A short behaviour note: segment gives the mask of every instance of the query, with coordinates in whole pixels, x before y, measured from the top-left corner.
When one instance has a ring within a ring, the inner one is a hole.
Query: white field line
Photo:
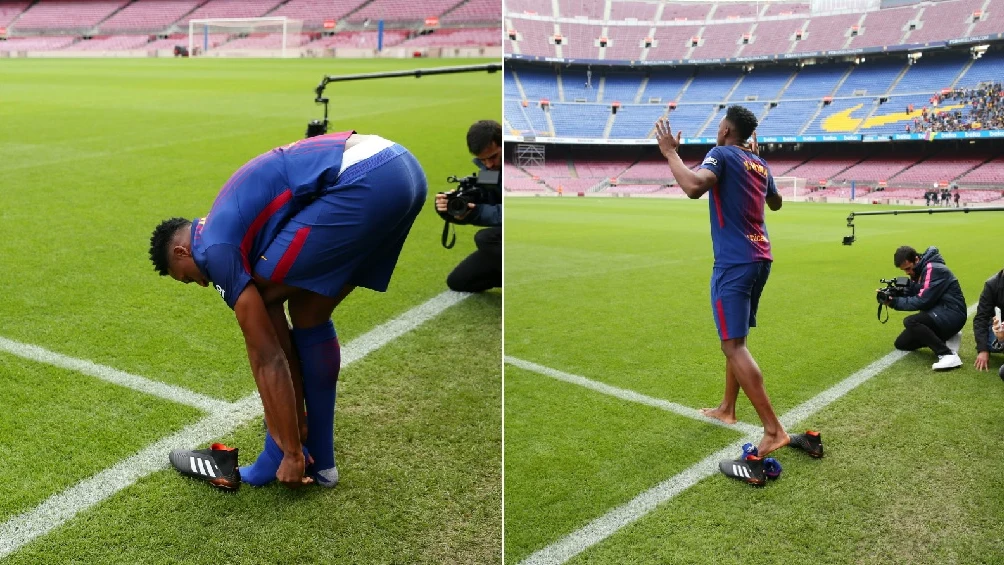
[[[740,432],[746,435],[753,435],[762,429],[743,422],[730,425],[716,419],[705,416],[698,410],[665,400],[652,397],[630,390],[616,387],[580,376],[564,372],[510,356],[504,356],[504,361],[511,365],[559,380],[580,386],[627,401],[634,402],[657,408],[706,423],[715,425]]]
[[[192,448],[229,433],[262,415],[262,406],[258,394],[254,393],[161,440],[113,466],[47,499],[34,509],[10,519],[0,526],[0,560],[33,540],[64,524],[76,515],[135,483],[139,479],[168,467],[168,453],[174,448]],[[447,291],[412,309],[350,342],[342,350],[342,364],[343,368],[423,324],[448,308],[471,295]]]
[[[701,480],[718,472],[718,461],[735,457],[742,443],[759,441],[759,434],[747,436],[732,445],[718,451],[685,470],[637,496],[625,504],[617,507],[554,543],[535,552],[522,561],[520,565],[553,565],[562,564],[654,510],[657,506],[669,500]],[[908,354],[902,351],[893,351],[780,417],[786,428],[790,428],[839,399],[855,388]],[[976,304],[969,308],[970,318],[976,310]]]
[[[206,412],[213,412],[227,409],[230,404],[180,387],[152,380],[88,361],[67,356],[36,346],[23,343],[0,337],[0,350],[22,358],[78,372],[115,384],[177,403],[194,407]]]

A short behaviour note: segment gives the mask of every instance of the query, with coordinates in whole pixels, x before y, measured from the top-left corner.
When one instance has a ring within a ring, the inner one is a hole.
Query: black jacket
[[[964,326],[968,316],[965,299],[957,278],[947,267],[937,248],[932,246],[927,249],[914,269],[916,278],[911,284],[908,296],[894,298],[890,305],[893,309],[903,311],[925,311],[931,316],[938,327],[945,331],[959,331]]]
[[[977,352],[984,352],[989,351],[989,345],[988,341],[992,318],[995,314],[994,310],[995,306],[1004,310],[1004,269],[988,279],[980,296],[976,314],[973,320],[973,328]]]

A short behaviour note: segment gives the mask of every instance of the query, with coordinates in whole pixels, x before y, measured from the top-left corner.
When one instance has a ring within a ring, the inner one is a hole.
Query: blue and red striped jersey
[[[306,139],[271,150],[251,160],[234,173],[221,189],[206,217],[194,219],[192,227],[192,253],[196,264],[211,282],[232,310],[240,294],[251,281],[254,267],[264,249],[271,243],[286,221],[337,181],[347,140],[354,132],[340,132]]]
[[[776,194],[777,190],[767,165],[759,156],[733,145],[713,147],[707,154],[700,168],[707,169],[717,175],[717,182],[710,192],[709,202],[711,221],[711,228],[715,265],[723,266],[755,262],[764,260],[772,261],[771,248],[764,219],[765,200],[768,195]]]

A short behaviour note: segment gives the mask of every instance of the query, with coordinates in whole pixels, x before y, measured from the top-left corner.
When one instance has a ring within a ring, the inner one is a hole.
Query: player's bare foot
[[[716,408],[704,408],[700,409],[700,413],[705,416],[719,420],[727,424],[735,424],[737,421],[734,411],[728,411],[720,407]]]
[[[763,457],[776,450],[789,444],[790,440],[789,434],[782,430],[778,433],[769,435],[765,433],[758,446],[759,457]]]

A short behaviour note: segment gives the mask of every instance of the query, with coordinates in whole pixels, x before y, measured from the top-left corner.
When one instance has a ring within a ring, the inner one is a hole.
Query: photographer
[[[448,211],[448,195],[444,193],[437,194],[435,203],[437,213],[448,222],[456,224],[467,224],[488,227],[477,232],[474,238],[477,250],[463,260],[447,277],[447,285],[451,290],[463,292],[480,292],[502,286],[502,197],[501,174],[498,183],[479,192],[480,203],[468,202],[467,209],[454,214]],[[500,122],[489,120],[475,122],[469,129],[467,135],[467,145],[471,154],[475,156],[474,163],[483,171],[502,171],[502,130]]]
[[[957,353],[958,345],[953,348],[946,344],[946,340],[954,341],[967,321],[966,303],[958,280],[947,267],[937,248],[932,246],[921,256],[911,246],[902,246],[894,253],[894,264],[911,278],[911,282],[904,296],[887,296],[884,302],[890,308],[901,311],[920,311],[904,319],[904,330],[895,340],[895,347],[900,350],[911,351],[924,347],[930,348],[938,357],[938,361],[931,365],[933,370],[946,370],[960,367],[962,362]]]
[[[1004,309],[1004,269],[988,279],[980,296],[976,313],[973,320],[973,329],[978,353],[974,365],[977,370],[983,371],[988,370],[990,353],[1004,353],[1004,343],[995,335],[992,321],[996,321],[999,326],[999,320],[995,315],[995,309]],[[1004,365],[1002,365],[999,373],[1004,380]]]

